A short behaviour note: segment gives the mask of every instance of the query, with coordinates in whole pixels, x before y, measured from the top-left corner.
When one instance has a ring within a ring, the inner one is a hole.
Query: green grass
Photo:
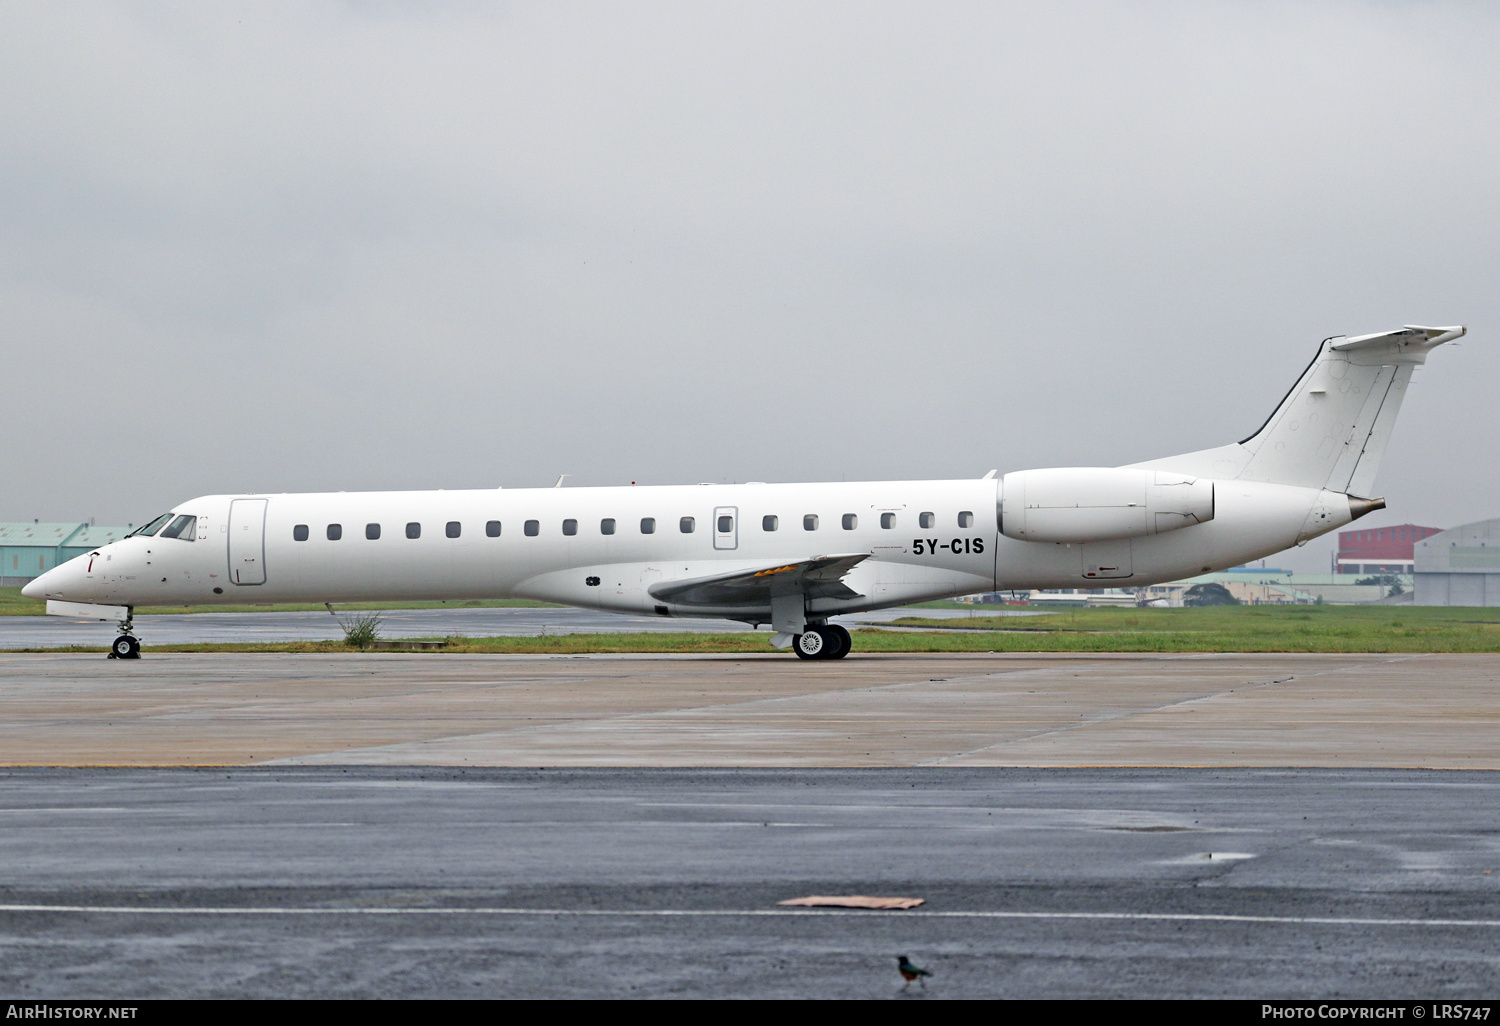
[[[1241,606],[1188,609],[1074,609],[1032,616],[976,616],[945,619],[910,617],[894,622],[920,631],[856,630],[855,652],[1467,652],[1500,652],[1500,607]],[[769,632],[697,634],[680,633],[580,634],[523,638],[450,638],[447,652],[535,654],[632,653],[770,653]],[[348,652],[342,641],[296,643],[147,646],[153,652]],[[458,603],[344,604],[342,610],[522,605],[527,603],[490,601]],[[42,604],[19,598],[18,589],[0,589],[0,613],[42,613]],[[216,607],[240,611],[323,609],[321,605]],[[107,651],[103,646],[45,651]],[[184,612],[183,607],[138,612]]]
[[[524,607],[529,608],[558,608],[557,604],[520,599],[494,600],[379,602],[357,603],[335,603],[335,609],[339,611],[399,609]],[[200,606],[142,606],[135,609],[136,615],[188,614],[206,612],[276,612],[327,611],[322,603],[280,603],[261,605],[244,604]],[[45,602],[22,597],[18,587],[0,588],[0,615],[45,615]]]
[[[21,596],[19,587],[2,587],[0,591],[0,615],[45,615],[45,602],[31,599]]]
[[[465,654],[539,654],[554,655],[631,653],[726,654],[777,654],[770,644],[770,631],[711,634],[658,632],[554,635],[535,637],[451,638],[400,639],[405,640],[443,640],[449,644],[439,652]],[[992,652],[1009,650],[1009,646],[996,635],[947,632],[918,633],[863,629],[854,632],[854,653]],[[320,642],[145,645],[142,650],[148,653],[349,653],[353,650],[341,640]],[[102,645],[7,650],[34,652],[108,652]],[[400,656],[414,653],[393,650],[374,654]],[[797,658],[789,650],[779,653],[790,659]]]
[[[1100,652],[1500,652],[1500,608],[1332,606],[1241,606],[1174,609],[1082,609],[1024,617],[980,617],[952,620],[906,617],[892,624],[935,631],[980,630],[1003,651]]]
[[[770,632],[749,633],[703,634],[683,633],[582,634],[529,637],[398,639],[405,640],[447,641],[447,647],[439,651],[451,653],[488,654],[679,653],[761,653],[774,652],[769,643]],[[292,653],[351,653],[351,648],[341,639],[334,641],[275,643],[237,643],[150,645],[143,646],[143,651],[196,653],[211,652]],[[36,652],[108,652],[105,646],[71,646],[12,650]],[[375,653],[399,656],[411,653],[394,650]]]
[[[1030,617],[992,617],[958,621],[909,618],[899,623],[926,628],[917,632],[868,628],[855,631],[855,652],[1075,652],[1079,653],[1312,652],[1500,652],[1500,608],[1302,607],[1241,607],[1169,610],[1147,609],[1087,609]],[[526,637],[421,639],[448,641],[445,652],[511,654],[662,653],[771,653],[769,631],[713,634],[643,632]],[[147,646],[155,652],[348,652],[342,641],[292,643]],[[71,651],[106,651],[102,646]]]

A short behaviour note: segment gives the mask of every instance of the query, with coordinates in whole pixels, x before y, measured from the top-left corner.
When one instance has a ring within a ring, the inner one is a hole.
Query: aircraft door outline
[[[263,585],[266,579],[265,556],[265,527],[267,499],[236,499],[231,502],[229,518],[228,545],[228,575],[231,582],[239,586]]]
[[[713,545],[716,550],[737,550],[738,507],[730,506],[721,506],[714,509],[712,525],[713,529]],[[727,526],[727,531],[720,529]]]

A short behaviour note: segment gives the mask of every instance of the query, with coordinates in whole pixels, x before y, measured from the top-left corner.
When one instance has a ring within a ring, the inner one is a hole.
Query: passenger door
[[[264,499],[232,499],[229,518],[228,567],[230,581],[237,585],[260,585],[266,581],[265,558],[265,520],[268,500]]]

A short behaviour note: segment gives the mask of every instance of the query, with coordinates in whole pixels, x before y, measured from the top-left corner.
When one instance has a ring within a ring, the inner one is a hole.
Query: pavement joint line
[[[889,917],[903,913],[922,918],[1024,920],[1067,920],[1161,922],[1213,922],[1290,925],[1465,927],[1500,928],[1500,920],[1338,917],[1330,916],[1267,916],[1227,914],[1092,912],[1025,912],[949,910],[797,909],[742,909],[738,910],[676,909],[618,910],[490,907],[462,908],[399,908],[383,907],[351,908],[181,907],[0,904],[0,912],[150,915],[215,915],[226,916],[277,915],[311,916],[318,915],[480,915],[505,916],[698,918],[703,917]]]
[[[1227,688],[1148,708],[1125,710],[1099,716],[1080,722],[1051,727],[1025,735],[987,744],[970,750],[939,756],[914,763],[915,766],[940,766],[952,760],[966,758],[986,751],[1003,749],[1008,746],[1048,736],[1195,704],[1220,698],[1239,689],[1254,691],[1273,685],[1350,670],[1357,670],[1375,664],[1405,661],[1411,655],[1403,654],[1393,658],[1377,659],[1375,663],[1361,663],[1299,673],[1294,672],[1284,677],[1273,679],[1258,678],[1247,681],[1236,688]],[[1065,673],[1069,667],[1048,667],[1042,672]]]
[[[1023,666],[984,673],[931,680],[904,680],[881,684],[856,684],[831,690],[720,701],[665,709],[585,716],[548,723],[541,723],[395,742],[383,745],[368,745],[334,753],[312,752],[265,761],[265,765],[291,765],[330,754],[346,757],[353,752],[377,753],[402,748],[478,741],[503,735],[514,736],[566,729],[588,728],[627,722],[643,722],[679,719],[716,711],[732,711],[757,706],[929,686],[933,683],[947,684],[962,681],[981,681],[1020,674],[1064,672],[1065,668]],[[585,680],[633,677],[637,675],[609,675],[608,678],[579,678]]]

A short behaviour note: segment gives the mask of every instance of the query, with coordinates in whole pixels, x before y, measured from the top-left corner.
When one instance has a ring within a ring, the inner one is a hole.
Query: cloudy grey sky
[[[1255,429],[1325,337],[1414,324],[1469,324],[1471,336],[1436,353],[1411,392],[1378,485],[1392,508],[1365,522],[1449,525],[1500,514],[1496,226],[1500,203],[1500,5],[1425,3],[381,3],[33,3],[0,1],[0,424],[0,519],[136,521],[208,492],[550,485],[561,472],[575,484],[948,477],[1052,465],[1113,465],[1231,441]],[[1327,547],[1299,556],[1326,566]]]

